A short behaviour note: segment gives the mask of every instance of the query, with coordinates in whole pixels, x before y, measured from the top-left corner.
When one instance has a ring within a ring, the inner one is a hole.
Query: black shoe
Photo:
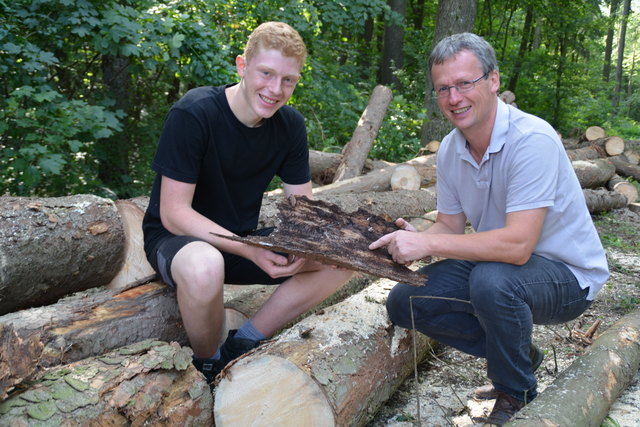
[[[525,406],[525,403],[503,392],[497,392],[497,398],[491,413],[485,422],[484,426],[502,426],[508,422],[513,416],[516,413]]]
[[[222,370],[226,364],[226,363],[219,359],[218,360],[210,359],[204,359],[193,356],[192,362],[195,367],[199,371],[204,375],[207,382],[210,386],[214,382],[215,378]]]
[[[475,398],[483,400],[491,400],[497,398],[497,391],[492,384],[487,384],[482,386],[475,389],[474,394]],[[544,354],[542,350],[534,344],[530,344],[529,353],[530,358],[532,362],[532,369],[534,373],[537,370],[541,364],[544,358]]]
[[[235,338],[237,332],[236,328],[231,330],[229,330],[228,337],[220,348],[221,360],[225,360],[225,364],[239,357],[257,347],[261,344],[261,341],[254,341],[249,339]]]

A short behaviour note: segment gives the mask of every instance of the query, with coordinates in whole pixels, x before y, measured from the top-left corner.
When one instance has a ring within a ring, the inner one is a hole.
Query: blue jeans
[[[535,255],[523,266],[494,262],[474,262],[448,259],[426,266],[420,270],[428,275],[427,285],[420,287],[399,283],[391,290],[386,303],[391,321],[397,326],[412,329],[410,299],[416,329],[435,340],[469,354],[487,358],[487,375],[497,390],[505,392],[517,399],[528,402],[537,397],[536,382],[529,353],[533,324],[558,324],[574,319],[584,312],[592,302],[586,299],[589,289],[581,289],[574,275],[564,264]]]

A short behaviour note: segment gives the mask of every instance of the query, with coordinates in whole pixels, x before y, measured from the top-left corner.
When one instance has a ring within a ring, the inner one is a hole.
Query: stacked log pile
[[[34,198],[0,196],[0,424],[28,425],[37,420],[66,425],[131,423],[212,425],[213,402],[203,377],[191,368],[190,353],[173,292],[157,280],[143,253],[141,223],[148,198],[113,201],[87,195],[60,198]],[[355,295],[292,324],[271,342],[232,365],[221,379],[215,395],[215,423],[220,426],[249,422],[260,413],[274,425],[276,420],[322,419],[326,425],[363,425],[413,369],[414,363],[424,358],[428,344],[425,338],[390,326],[383,303],[391,283],[380,279]],[[400,217],[421,221],[435,208],[435,151],[400,164],[366,159],[389,99],[387,90],[378,89],[343,155],[311,151],[310,164],[315,185],[314,197],[352,213],[360,207],[391,220]],[[592,213],[629,205],[638,199],[624,184],[629,175],[640,181],[638,166],[618,143],[607,144],[603,135],[566,146]],[[225,286],[226,329],[240,326],[270,295],[274,287],[256,285],[247,287]],[[277,225],[279,192],[264,194],[260,226]],[[237,409],[251,401],[255,410]],[[609,153],[607,145],[619,147]]]

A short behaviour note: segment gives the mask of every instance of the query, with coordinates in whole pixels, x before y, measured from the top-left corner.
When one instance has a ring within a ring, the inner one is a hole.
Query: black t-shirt
[[[167,115],[152,166],[157,174],[152,189],[149,203],[143,222],[145,249],[149,253],[163,237],[171,234],[162,226],[159,209],[161,176],[166,176],[178,181],[196,184],[192,205],[195,210],[223,227],[237,234],[243,234],[257,228],[263,194],[274,176],[278,175],[284,182],[292,185],[303,184],[310,180],[306,129],[302,115],[293,108],[285,105],[259,127],[253,128],[247,127],[237,119],[230,108],[225,93],[226,86],[216,87],[201,87],[191,90],[172,107]]]

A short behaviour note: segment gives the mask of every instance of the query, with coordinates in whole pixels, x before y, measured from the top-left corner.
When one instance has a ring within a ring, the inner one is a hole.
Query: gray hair
[[[452,58],[458,53],[463,50],[467,50],[474,54],[481,64],[483,72],[487,73],[494,70],[498,71],[498,68],[495,51],[491,45],[482,37],[472,33],[465,32],[463,33],[455,34],[447,37],[438,42],[430,54],[428,64],[429,72],[431,72],[433,65],[441,64]]]

